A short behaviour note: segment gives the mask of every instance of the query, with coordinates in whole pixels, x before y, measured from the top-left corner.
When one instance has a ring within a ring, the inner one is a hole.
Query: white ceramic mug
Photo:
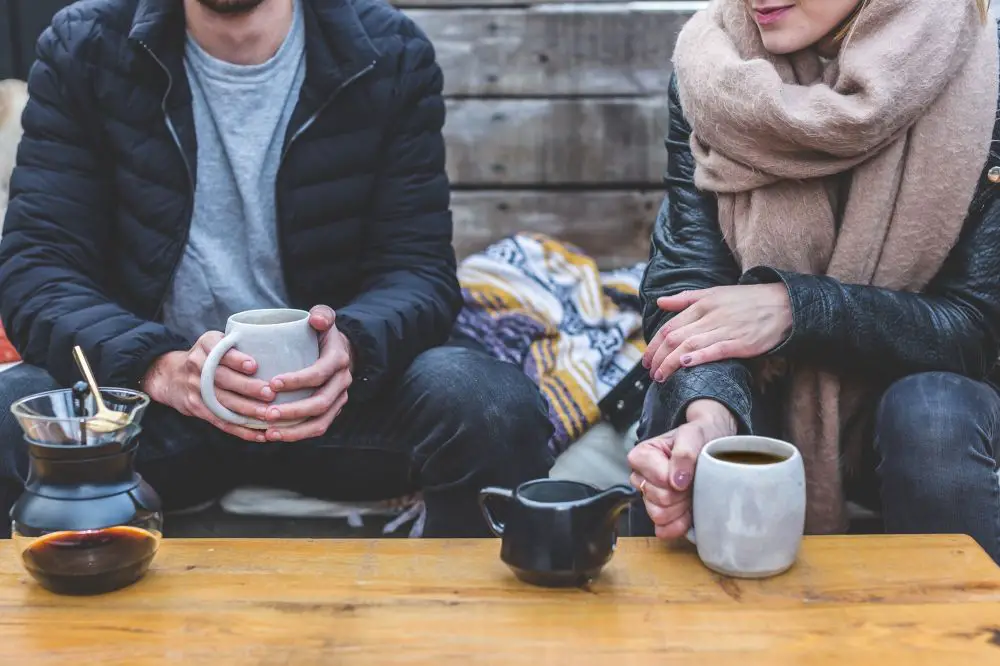
[[[213,414],[230,423],[256,429],[267,429],[268,423],[235,413],[221,404],[216,396],[215,375],[222,357],[233,348],[252,357],[257,362],[257,370],[253,377],[267,382],[279,375],[304,369],[314,364],[319,358],[319,336],[309,323],[309,313],[303,310],[287,309],[246,310],[232,316],[228,320],[224,337],[211,351],[203,367],[201,377],[201,393],[204,403]],[[304,399],[312,395],[315,389],[278,393],[272,404],[282,404]],[[292,423],[282,423],[277,425],[292,425]]]
[[[693,528],[687,536],[697,547],[699,557],[708,568],[724,575],[743,578],[761,578],[779,574],[790,568],[797,558],[804,530],[806,499],[803,459],[797,449],[788,442],[757,436],[734,436],[714,440],[703,447],[697,462],[693,491]],[[776,461],[763,464],[751,464],[721,460],[718,455],[734,452],[750,452],[774,456]]]

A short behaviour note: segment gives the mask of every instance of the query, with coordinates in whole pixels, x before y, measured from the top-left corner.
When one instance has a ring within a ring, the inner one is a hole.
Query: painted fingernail
[[[282,437],[281,432],[277,430],[271,429],[267,431],[267,438],[271,441],[280,441]]]
[[[268,413],[268,420],[276,420],[280,419],[280,411],[276,408],[271,408]]]
[[[274,391],[270,387],[266,386],[261,390],[261,396],[266,400],[272,400],[275,396]]]
[[[690,355],[684,355],[681,359],[681,363],[684,365],[688,365],[693,361],[693,357]]]
[[[258,443],[262,443],[266,442],[266,436],[262,434],[258,434],[255,439]]]
[[[657,382],[662,382],[664,378],[664,376],[663,372],[658,370],[654,374],[654,380]]]
[[[684,471],[678,471],[673,475],[673,480],[675,488],[682,491],[687,489],[691,482],[691,476],[690,472]]]
[[[285,385],[283,381],[279,379],[275,379],[270,383],[275,390],[279,391],[283,390]]]
[[[249,373],[253,372],[254,368],[254,363],[248,360],[243,362],[242,367],[245,372]]]

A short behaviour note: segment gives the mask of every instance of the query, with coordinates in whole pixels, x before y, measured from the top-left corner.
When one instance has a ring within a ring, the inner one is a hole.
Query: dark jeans
[[[530,479],[546,476],[552,461],[546,445],[552,431],[544,401],[534,384],[514,365],[497,361],[481,352],[460,347],[443,347],[424,352],[385,394],[362,405],[349,404],[323,438],[295,443],[247,443],[222,433],[203,421],[189,418],[160,405],[151,405],[144,419],[136,468],[161,496],[168,511],[189,507],[217,498],[238,484],[252,483],[294,490],[312,497],[351,501],[387,499],[422,490],[427,511],[424,536],[476,537],[489,535],[476,501],[479,489],[490,484],[511,487]],[[24,395],[58,388],[51,376],[36,367],[20,365],[0,375],[0,509],[5,517],[20,491],[27,467],[27,456],[20,429],[10,415],[9,404]]]
[[[880,487],[881,509],[884,526],[888,533],[958,533],[971,535],[1000,564],[1000,472],[997,467],[1000,450],[1000,394],[990,385],[954,374],[935,372],[912,375],[896,382],[884,393],[876,412],[872,455],[876,482]],[[660,411],[657,393],[661,386],[653,383],[645,403],[643,436],[649,437],[669,429],[668,416]],[[652,525],[639,506],[631,518],[633,533],[652,533]]]

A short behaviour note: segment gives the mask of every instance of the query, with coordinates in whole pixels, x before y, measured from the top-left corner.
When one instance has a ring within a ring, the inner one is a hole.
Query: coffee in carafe
[[[157,533],[138,527],[125,525],[96,530],[53,532],[33,540],[22,553],[22,560],[25,567],[46,589],[63,594],[94,594],[121,588],[137,580],[145,573],[157,551],[159,538]]]
[[[134,469],[141,418],[149,400],[144,394],[130,390],[100,388],[101,395],[109,408],[130,414],[128,424],[110,431],[104,427],[89,428],[93,413],[93,399],[81,401],[80,391],[61,390],[30,396],[12,405],[12,412],[25,433],[30,465],[25,490],[11,511],[13,538],[26,571],[46,589],[60,594],[98,594],[131,585],[145,574],[157,551],[161,537],[162,517],[159,497]]]

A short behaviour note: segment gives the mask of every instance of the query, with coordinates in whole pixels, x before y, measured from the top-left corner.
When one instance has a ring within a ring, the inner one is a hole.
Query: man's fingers
[[[317,388],[325,384],[336,374],[350,367],[350,356],[341,345],[329,345],[321,354],[317,362],[311,366],[300,371],[280,375],[272,379],[270,383],[272,389],[279,392],[283,392],[312,388]]]
[[[203,349],[206,353],[211,351],[223,338],[224,334],[219,331],[208,331],[199,338],[195,346]]]
[[[220,367],[217,371],[215,377],[215,387],[231,392],[253,400],[267,403],[274,399],[275,393],[266,382],[241,374],[230,369]]]
[[[266,435],[269,441],[293,442],[322,437],[327,431],[335,418],[340,414],[347,402],[347,394],[343,393],[334,404],[331,409],[321,416],[296,425],[282,428],[270,428]]]
[[[257,365],[254,359],[248,355],[235,349],[230,349],[220,361],[220,367],[226,367],[240,373],[247,374],[253,374],[257,369]],[[200,361],[197,369],[200,370],[204,360],[214,347],[218,345],[224,337],[224,333],[217,331],[209,331],[202,335],[196,343],[195,348],[199,353],[195,355]]]
[[[342,370],[310,397],[297,401],[280,405],[271,406],[267,411],[267,420],[272,422],[297,420],[321,416],[331,410],[339,399],[345,394],[352,381],[350,371]]]
[[[280,392],[286,392],[319,387],[325,384],[334,374],[338,369],[337,365],[332,358],[321,356],[319,360],[311,366],[302,370],[277,376],[271,380],[270,384],[273,390]]]
[[[230,349],[222,358],[220,362],[220,367],[225,367],[245,375],[252,375],[257,369],[257,365],[254,359],[248,355],[235,349]]]
[[[328,331],[333,327],[336,318],[334,309],[324,305],[318,305],[310,309],[310,325],[317,331],[322,333]]]
[[[267,441],[263,430],[257,430],[231,424],[227,422],[221,422],[221,424],[215,426],[228,434],[248,442],[262,443]]]
[[[219,430],[233,436],[246,441],[262,443],[266,441],[265,434],[262,430],[256,430],[232,424],[215,416],[199,399],[190,411],[190,415],[200,419],[209,423]]]
[[[216,388],[216,395],[220,403],[228,409],[238,414],[254,419],[263,420],[266,415],[268,405],[265,403],[249,399],[239,394]]]

